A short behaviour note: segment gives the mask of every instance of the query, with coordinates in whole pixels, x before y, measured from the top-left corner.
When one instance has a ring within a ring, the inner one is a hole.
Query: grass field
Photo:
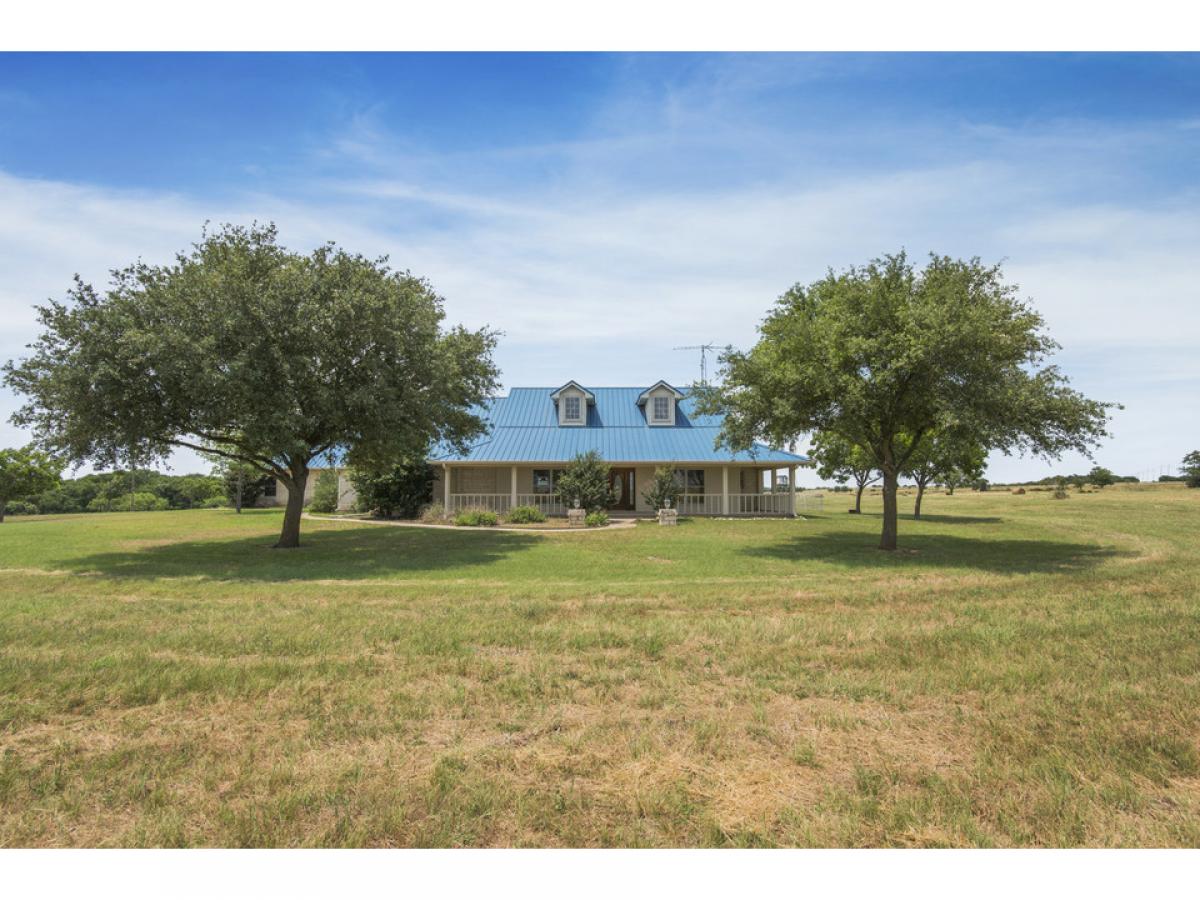
[[[901,553],[877,552],[878,498],[855,518],[832,496],[824,514],[797,521],[690,521],[677,528],[545,535],[405,529],[351,522],[307,522],[304,548],[272,551],[279,513],[211,511],[10,518],[0,529],[0,845],[424,846],[1199,845],[1200,818],[1200,492],[1172,486],[1122,487],[1054,502],[1048,493],[929,495],[922,522],[901,521]]]

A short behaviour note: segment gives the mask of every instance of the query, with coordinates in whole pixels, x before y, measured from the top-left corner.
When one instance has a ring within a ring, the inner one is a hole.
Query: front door
[[[635,493],[634,468],[611,468],[609,474],[609,482],[613,498],[610,509],[631,511],[635,509]]]

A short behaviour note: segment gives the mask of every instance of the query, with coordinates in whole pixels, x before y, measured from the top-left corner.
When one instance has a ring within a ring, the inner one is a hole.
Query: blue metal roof
[[[789,466],[809,462],[807,457],[756,444],[751,451],[735,453],[715,447],[723,417],[695,414],[691,397],[687,396],[677,404],[675,426],[649,426],[638,400],[644,389],[637,387],[589,388],[596,401],[588,405],[587,422],[582,426],[560,426],[556,407],[552,397],[556,387],[512,388],[507,396],[495,398],[473,412],[488,421],[489,433],[474,442],[465,455],[442,445],[434,447],[430,459],[441,462],[564,462],[593,449],[607,462],[775,463]]]

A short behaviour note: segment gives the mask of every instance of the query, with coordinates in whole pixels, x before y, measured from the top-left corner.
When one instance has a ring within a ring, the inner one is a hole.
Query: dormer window
[[[581,397],[578,395],[568,395],[563,398],[564,406],[564,412],[563,417],[566,422],[577,422],[581,420]]]
[[[552,401],[556,404],[558,421],[560,426],[586,426],[588,415],[587,410],[588,404],[595,403],[595,395],[576,382],[571,381],[554,392],[551,396]]]
[[[669,384],[664,381],[660,381],[640,394],[638,398],[638,404],[644,408],[647,424],[654,426],[674,426],[676,422],[677,403],[683,399],[683,394]]]

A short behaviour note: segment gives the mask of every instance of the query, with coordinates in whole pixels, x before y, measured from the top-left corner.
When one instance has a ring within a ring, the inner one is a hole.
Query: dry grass
[[[0,846],[446,846],[827,846],[1196,845],[1200,832],[1200,493],[1174,487],[1109,490],[1056,503],[1048,494],[927,496],[925,521],[901,523],[905,553],[889,556],[873,550],[878,517],[829,514],[798,521],[696,522],[580,536],[432,531],[312,522],[300,551],[272,551],[278,514],[211,511],[9,519],[0,535]]]

